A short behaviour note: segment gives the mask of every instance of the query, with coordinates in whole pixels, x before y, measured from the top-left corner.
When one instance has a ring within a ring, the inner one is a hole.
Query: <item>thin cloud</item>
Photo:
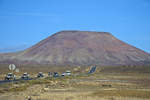
[[[15,16],[13,17],[17,16],[20,17],[18,16],[23,16],[36,17],[48,17],[52,19],[54,19],[52,20],[58,22],[59,21],[60,23],[62,16],[60,15],[55,14],[43,13],[26,13],[22,12],[24,13],[10,13],[0,14],[0,18],[5,18]]]
[[[42,13],[18,13],[15,15],[24,16],[33,16],[46,17],[51,17],[56,16],[52,14]]]

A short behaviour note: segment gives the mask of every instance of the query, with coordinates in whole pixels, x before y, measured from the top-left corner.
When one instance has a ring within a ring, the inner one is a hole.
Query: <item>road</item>
[[[17,82],[25,80],[29,80],[38,79],[36,78],[32,78],[28,79],[22,79],[10,80],[0,80],[0,84],[8,83],[13,82]]]
[[[37,77],[35,78],[23,79],[10,80],[0,80],[0,84],[8,83],[14,81],[12,82],[17,82],[25,80],[35,80],[39,78]],[[96,70],[96,66],[93,66],[88,73],[78,74],[81,75],[86,75],[94,73]],[[59,75],[59,77],[60,77],[60,76]]]

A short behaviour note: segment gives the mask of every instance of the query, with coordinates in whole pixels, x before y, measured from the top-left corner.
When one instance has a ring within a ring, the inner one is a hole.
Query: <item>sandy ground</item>
[[[66,78],[56,79],[50,80],[52,79],[48,79],[48,83],[44,83],[34,84],[28,87],[26,90],[22,91],[16,91],[10,92],[0,93],[0,100],[150,100],[150,95],[149,97],[150,89],[150,77],[149,79],[150,74],[118,74],[114,73],[110,74],[103,73],[105,74],[96,74],[89,76],[85,76]],[[15,83],[13,87],[17,87],[19,85]],[[44,81],[46,81],[41,79],[40,82]],[[21,85],[24,84],[25,83],[21,83]]]

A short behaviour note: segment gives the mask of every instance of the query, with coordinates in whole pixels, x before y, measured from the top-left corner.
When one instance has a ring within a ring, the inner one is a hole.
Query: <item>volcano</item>
[[[30,64],[51,65],[64,65],[62,66],[69,65],[71,66],[78,65],[82,66],[87,65],[97,65],[106,66],[127,65],[150,65],[150,54],[147,53],[137,48],[125,43],[122,41],[116,38],[111,34],[107,32],[100,32],[80,31],[61,31],[41,41],[32,47],[20,52],[14,53],[10,53],[0,54],[0,63],[7,64],[11,63],[20,64]]]

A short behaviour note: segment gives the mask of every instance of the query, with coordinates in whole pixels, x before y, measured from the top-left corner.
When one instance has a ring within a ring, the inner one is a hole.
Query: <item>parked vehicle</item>
[[[37,76],[39,78],[44,77],[44,74],[41,72],[39,72]]]
[[[54,72],[53,77],[59,77],[59,74],[56,72]]]
[[[66,71],[66,75],[69,76],[71,76],[71,71],[67,70],[69,71]]]
[[[71,71],[67,70],[69,71],[66,71],[64,74],[63,72],[61,76],[71,76]]]
[[[14,74],[10,73],[9,73],[5,76],[5,80],[15,80],[16,78],[16,76]]]
[[[27,72],[25,73],[21,76],[21,79],[29,79],[29,75]]]
[[[48,72],[48,77],[53,77],[53,73],[52,72]]]
[[[92,66],[92,67],[88,73],[89,74],[91,74],[95,72],[97,67],[98,66]]]

